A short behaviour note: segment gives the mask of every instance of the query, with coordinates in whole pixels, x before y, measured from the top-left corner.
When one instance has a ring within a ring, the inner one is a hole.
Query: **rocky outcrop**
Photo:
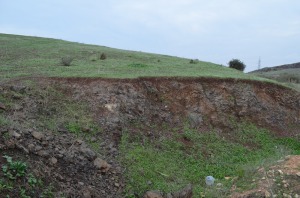
[[[183,125],[186,121],[190,123],[192,127],[201,129],[210,126],[217,128],[224,131],[230,131],[230,120],[243,120],[248,121],[272,130],[280,135],[286,135],[291,136],[299,130],[300,122],[300,94],[294,90],[270,83],[253,81],[228,79],[207,79],[203,78],[193,79],[169,78],[139,78],[141,79],[123,80],[101,79],[53,79],[53,83],[59,85],[77,100],[85,100],[91,107],[100,124],[111,131],[116,131],[129,123],[138,121],[148,125],[155,123],[165,123],[174,126]]]

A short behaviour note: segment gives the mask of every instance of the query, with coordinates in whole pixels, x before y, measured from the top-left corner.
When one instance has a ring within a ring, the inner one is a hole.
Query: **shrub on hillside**
[[[192,64],[196,64],[200,61],[197,59],[191,59],[189,63]]]
[[[71,64],[74,59],[75,58],[69,57],[63,57],[61,60],[61,64],[64,66],[71,66]]]
[[[243,70],[247,67],[246,66],[243,62],[238,59],[231,59],[233,60],[229,61],[228,66],[229,64],[229,68],[238,69],[236,70],[245,71]]]
[[[105,60],[107,57],[105,53],[102,53],[100,56],[100,60]]]

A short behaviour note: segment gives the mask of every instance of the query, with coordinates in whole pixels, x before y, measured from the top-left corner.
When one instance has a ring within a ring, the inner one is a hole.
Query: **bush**
[[[102,53],[100,56],[100,60],[105,60],[107,57],[105,53]]]
[[[189,63],[192,64],[196,64],[200,61],[197,59],[191,59]]]
[[[71,64],[74,59],[75,58],[69,57],[63,57],[61,60],[62,65],[65,66],[71,66]]]
[[[247,67],[246,66],[243,62],[238,59],[231,59],[233,60],[229,61],[228,66],[229,64],[229,68],[238,69],[236,70],[245,71],[243,70]]]

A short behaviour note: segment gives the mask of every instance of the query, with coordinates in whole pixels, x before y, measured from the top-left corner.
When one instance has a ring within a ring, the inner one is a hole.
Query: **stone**
[[[300,172],[297,172],[296,174],[299,178],[300,176]]]
[[[192,126],[192,127],[196,127],[200,125],[201,125],[201,124],[203,121],[202,115],[198,113],[193,112],[189,112],[191,113],[188,113],[188,117],[189,121]]]
[[[0,101],[0,109],[5,110],[6,110],[6,106],[2,103]]]
[[[57,163],[57,159],[55,157],[51,157],[53,158],[50,158],[50,162],[53,166],[54,165]]]
[[[278,170],[278,173],[281,175],[283,175],[283,171],[282,170]]]
[[[80,146],[80,151],[82,152],[84,156],[88,158],[90,160],[94,160],[96,156],[95,152],[88,148],[83,144]]]
[[[163,198],[163,196],[161,195],[162,194],[156,191],[148,191],[144,194],[143,198]]]
[[[118,183],[114,183],[115,188],[116,187],[119,187],[121,185]]]
[[[35,147],[35,145],[34,144],[30,144],[26,147],[30,150],[28,151],[33,151]]]
[[[10,90],[16,92],[23,93],[21,94],[25,93],[27,87],[26,86],[18,85],[14,85],[10,87]]]
[[[267,198],[271,197],[271,193],[267,191],[265,191],[265,197]]]
[[[9,131],[9,135],[12,137],[14,137],[18,139],[21,137],[21,134],[20,134],[15,131]]]
[[[104,160],[100,158],[96,158],[93,163],[94,163],[94,165],[96,168],[101,170],[101,172],[105,172],[104,173],[108,171],[110,169],[111,165],[109,164]]]
[[[222,189],[223,188],[223,184],[221,183],[217,183],[216,185],[216,189]]]
[[[35,139],[39,140],[41,140],[45,137],[44,136],[42,133],[38,132],[32,132],[32,135]]]

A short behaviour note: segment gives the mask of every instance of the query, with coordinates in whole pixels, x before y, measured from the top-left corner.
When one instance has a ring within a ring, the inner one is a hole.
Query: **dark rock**
[[[201,125],[203,121],[202,115],[198,113],[191,112],[187,114],[189,115],[188,116],[191,126],[194,128]]]
[[[53,166],[54,165],[57,163],[57,159],[55,157],[51,157],[53,158],[50,158],[50,162]]]
[[[19,139],[21,136],[21,134],[20,134],[15,131],[9,131],[9,135],[12,137]]]
[[[0,109],[5,110],[6,110],[6,106],[2,103],[0,101]]]
[[[34,150],[37,151],[39,151],[43,149],[44,148],[38,145],[36,146],[35,146]]]
[[[95,152],[88,148],[83,144],[80,146],[80,150],[84,155],[86,157],[90,160],[94,160],[96,156]]]
[[[42,157],[48,157],[50,155],[49,151],[45,150],[41,150],[37,152],[37,156],[38,155]]]
[[[18,92],[23,94],[24,93],[25,93],[27,87],[25,86],[14,85],[10,87],[10,90],[13,91]]]
[[[35,147],[35,145],[34,144],[30,144],[26,147],[30,150],[28,151],[34,151]]]

